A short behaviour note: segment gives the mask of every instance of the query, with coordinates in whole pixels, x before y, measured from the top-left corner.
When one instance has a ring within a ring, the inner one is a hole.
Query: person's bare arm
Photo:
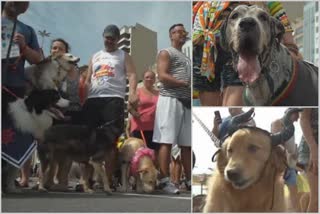
[[[283,126],[281,121],[282,120],[279,119],[275,120],[275,121],[271,123],[271,133],[276,133],[281,131],[282,129],[283,131]]]
[[[88,68],[85,81],[84,82],[84,87],[85,97],[89,96],[88,95],[89,88],[91,83],[91,76],[93,71],[92,70],[92,58],[90,58],[90,60],[88,64]]]
[[[181,80],[179,80],[175,78],[171,75],[169,71],[170,63],[170,57],[168,52],[166,51],[161,51],[158,56],[157,61],[157,65],[158,75],[159,81],[166,85],[170,87],[186,87],[189,85],[188,82]]]
[[[40,51],[41,50],[35,50],[30,47],[26,44],[25,38],[22,34],[18,33],[16,33],[13,39],[13,41],[19,45],[20,51],[23,56],[30,64],[35,64],[39,63],[42,59],[42,55]]]
[[[128,100],[129,104],[133,106],[134,108],[138,103],[138,99],[136,91],[137,85],[137,80],[136,69],[131,56],[130,55],[126,53],[125,60],[125,66],[127,75],[129,82],[129,95]]]
[[[311,109],[307,108],[301,112],[300,123],[304,138],[305,138],[307,144],[308,144],[310,151],[311,166],[313,171],[317,171],[318,167],[318,145],[314,136],[313,135],[313,130],[311,126]]]

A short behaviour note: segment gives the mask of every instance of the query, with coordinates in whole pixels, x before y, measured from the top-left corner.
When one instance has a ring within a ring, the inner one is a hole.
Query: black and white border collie
[[[51,127],[53,123],[53,119],[62,119],[64,114],[57,108],[64,108],[69,105],[69,101],[61,97],[58,91],[52,89],[44,90],[34,90],[25,98],[19,98],[10,92],[2,89],[2,123],[6,123],[6,120],[11,120],[15,129],[23,133],[32,134],[36,139],[42,141],[45,131]],[[6,170],[5,182],[5,186],[6,192],[19,192],[15,187],[14,181],[17,175],[17,168],[14,167],[7,163]]]
[[[63,115],[58,108],[64,108],[69,105],[69,101],[60,97],[58,91],[51,89],[46,90],[33,90],[29,96],[24,99],[15,97],[11,94],[5,91],[2,92],[2,115],[10,118],[14,122],[14,127],[24,133],[28,133],[33,135],[37,139],[42,139],[45,131],[50,128],[53,122],[53,118],[56,119],[62,119]]]

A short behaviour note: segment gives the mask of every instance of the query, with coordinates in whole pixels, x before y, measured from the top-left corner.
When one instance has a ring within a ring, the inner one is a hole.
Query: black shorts
[[[227,52],[221,48],[219,44],[217,44],[218,55],[215,64],[215,79],[210,83],[206,77],[201,75],[200,69],[202,57],[202,46],[195,46],[193,49],[193,86],[195,90],[202,91],[219,91],[223,88],[230,86],[241,86],[242,84],[238,76],[238,74],[234,69],[232,63],[232,56],[230,52]]]
[[[221,82],[220,71],[216,68],[215,78],[211,83],[207,78],[207,77],[201,75],[201,71],[200,70],[203,52],[203,46],[194,46],[193,49],[193,87],[195,90],[202,91],[212,91],[210,92],[220,91],[221,86]]]
[[[90,128],[98,130],[97,133],[97,139],[103,141],[107,141],[107,143],[115,143],[120,136],[124,131],[124,101],[122,98],[114,97],[104,97],[100,98],[91,98],[87,99],[83,107],[82,114],[85,124],[89,126]]]
[[[157,151],[159,149],[160,145],[159,143],[154,143],[152,139],[153,137],[153,131],[143,131],[144,136],[147,142],[145,143],[147,143],[147,147],[149,148]],[[131,133],[132,138],[133,137],[134,137],[138,138],[143,139],[141,135],[140,131],[138,131],[136,130]]]
[[[221,45],[217,45],[217,49],[219,53],[218,56],[216,64],[216,69],[218,69],[221,71],[222,87],[224,88],[228,86],[231,86],[242,85],[242,84],[238,76],[238,73],[234,70],[232,61],[232,57],[231,52],[228,52],[224,50],[219,46]]]

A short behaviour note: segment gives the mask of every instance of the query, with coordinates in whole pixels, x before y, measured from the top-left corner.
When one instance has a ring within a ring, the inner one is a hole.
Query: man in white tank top
[[[160,86],[160,93],[157,105],[154,130],[153,141],[160,144],[158,160],[160,168],[160,186],[165,192],[177,194],[180,192],[169,179],[169,168],[171,148],[172,144],[178,144],[181,149],[181,158],[186,176],[187,180],[187,185],[191,190],[191,90],[190,86],[191,64],[190,59],[181,52],[182,47],[186,41],[187,32],[182,24],[174,24],[169,30],[169,34],[171,41],[171,47],[161,50],[157,57],[158,76],[161,83]]]
[[[87,99],[84,104],[83,109],[83,115],[85,119],[85,123],[92,129],[97,131],[96,146],[99,151],[115,151],[110,153],[111,158],[110,161],[115,161],[116,143],[117,139],[124,131],[124,108],[126,89],[126,77],[128,77],[129,83],[129,103],[135,106],[137,105],[138,99],[136,92],[137,83],[135,67],[132,59],[130,55],[122,50],[118,49],[118,42],[120,38],[120,29],[115,25],[109,25],[104,29],[103,38],[105,48],[93,55],[88,66],[88,72],[85,83],[85,86],[87,90]],[[114,169],[107,169],[111,174]],[[111,163],[105,166],[112,167]]]

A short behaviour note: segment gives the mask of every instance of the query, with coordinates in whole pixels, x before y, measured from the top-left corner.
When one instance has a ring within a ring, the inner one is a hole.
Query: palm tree
[[[39,30],[38,32],[41,37],[42,37],[41,48],[42,49],[43,48],[44,40],[45,37],[50,37],[50,33],[48,32],[46,32],[46,30],[41,31]]]

